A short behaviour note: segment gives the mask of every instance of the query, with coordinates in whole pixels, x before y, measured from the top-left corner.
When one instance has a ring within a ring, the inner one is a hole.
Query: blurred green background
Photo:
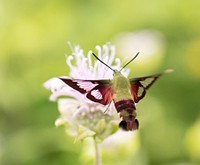
[[[72,53],[67,44],[68,40],[75,44],[80,44],[86,53],[91,49],[95,51],[95,45],[101,45],[109,41],[118,44],[120,39],[116,40],[116,36],[124,32],[135,32],[147,29],[159,31],[165,39],[162,60],[152,69],[146,65],[141,66],[147,70],[134,69],[135,62],[131,64],[133,74],[130,76],[154,73],[167,68],[171,68],[175,70],[173,74],[162,77],[151,89],[145,99],[138,104],[138,115],[141,125],[138,135],[140,146],[132,153],[128,140],[124,148],[113,152],[103,160],[104,164],[112,164],[119,165],[123,164],[150,165],[195,165],[200,164],[200,52],[200,0],[184,1],[179,0],[167,1],[127,0],[123,1],[115,0],[59,0],[55,1],[43,0],[0,0],[0,126],[0,165],[27,165],[88,164],[92,164],[94,160],[85,161],[82,155],[84,151],[82,143],[73,144],[73,138],[66,135],[63,128],[55,128],[54,122],[59,115],[56,103],[48,101],[50,92],[43,88],[43,84],[48,78],[68,74],[68,69],[65,62],[65,54]]]

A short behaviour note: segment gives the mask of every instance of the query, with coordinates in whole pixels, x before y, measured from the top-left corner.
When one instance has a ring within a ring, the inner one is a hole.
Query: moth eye
[[[120,72],[117,70],[113,70],[113,76],[117,73],[115,72]]]

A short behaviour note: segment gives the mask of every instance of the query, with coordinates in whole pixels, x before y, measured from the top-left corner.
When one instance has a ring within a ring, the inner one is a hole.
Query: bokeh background
[[[137,138],[129,139],[119,147],[117,143],[109,146],[112,150],[107,155],[103,154],[103,163],[111,165],[133,164],[140,165],[198,165],[200,161],[200,42],[200,0],[184,1],[179,0],[167,1],[127,0],[123,1],[115,0],[59,0],[55,1],[43,0],[0,0],[0,165],[29,165],[86,164],[94,164],[90,152],[85,148],[83,143],[73,143],[73,138],[65,134],[64,128],[55,128],[54,122],[59,115],[57,108],[57,104],[48,100],[50,92],[43,88],[43,83],[49,78],[68,74],[68,68],[65,62],[65,54],[70,54],[71,50],[66,42],[70,41],[74,45],[79,44],[87,53],[90,49],[95,52],[95,45],[101,45],[109,41],[116,46],[118,58],[129,60],[137,51],[142,52],[136,61],[130,64],[131,72],[130,76],[139,76],[159,72],[169,67],[176,71],[172,74],[164,76],[150,89],[145,99],[138,104],[138,118],[141,124],[140,130],[136,133]]]

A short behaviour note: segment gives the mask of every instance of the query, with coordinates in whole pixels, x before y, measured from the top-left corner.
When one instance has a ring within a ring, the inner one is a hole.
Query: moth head
[[[113,70],[113,76],[121,74],[122,73],[118,70]]]

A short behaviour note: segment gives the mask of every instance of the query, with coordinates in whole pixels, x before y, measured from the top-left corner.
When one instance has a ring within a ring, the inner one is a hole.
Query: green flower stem
[[[94,138],[95,152],[95,159],[96,157],[95,161],[95,165],[102,165],[101,156],[99,145]]]

